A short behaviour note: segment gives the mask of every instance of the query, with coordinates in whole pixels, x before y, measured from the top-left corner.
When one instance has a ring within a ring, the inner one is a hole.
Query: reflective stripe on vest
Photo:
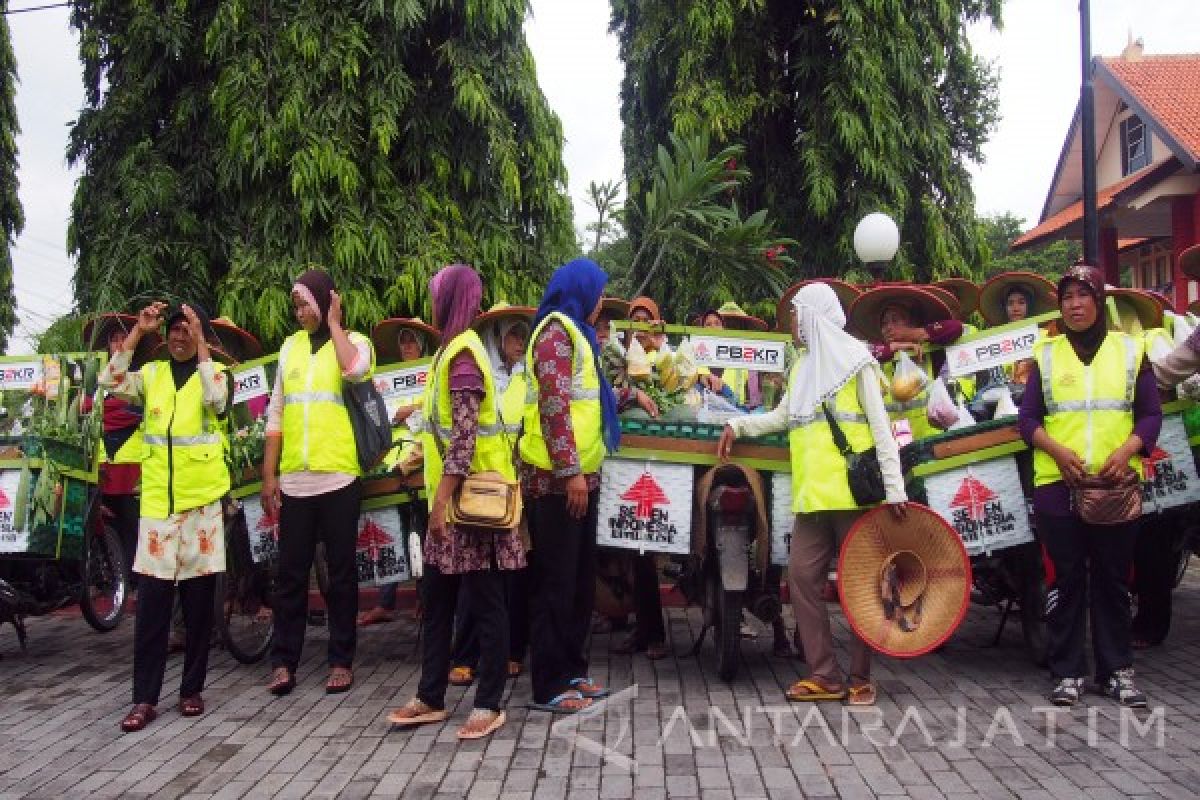
[[[510,480],[516,480],[516,470],[513,458],[513,439],[505,435],[504,426],[499,422],[498,401],[490,360],[482,341],[473,329],[468,329],[439,350],[434,359],[422,403],[425,424],[421,434],[423,444],[425,487],[431,509],[443,472],[443,451],[449,446],[453,433],[453,414],[449,372],[454,359],[464,351],[470,352],[483,375],[484,393],[480,406],[474,452],[470,468],[472,472],[498,472]]]
[[[231,487],[226,459],[227,443],[222,422],[204,405],[201,378],[198,370],[177,391],[169,364],[161,361],[147,364],[142,370],[145,411],[142,440],[141,516],[151,519],[165,519],[175,514],[207,505],[221,498]],[[216,373],[224,373],[224,367],[213,363]]]
[[[550,322],[557,321],[570,336],[572,343],[572,386],[569,412],[582,472],[587,475],[599,471],[604,459],[603,422],[600,399],[600,382],[591,345],[570,319],[557,312],[548,315],[531,335],[525,370],[527,385],[523,432],[519,447],[521,457],[524,462],[544,470],[552,470],[553,466],[542,432],[534,356],[534,350],[539,336]]]
[[[1119,332],[1110,332],[1089,365],[1082,364],[1065,336],[1052,337],[1038,348],[1035,355],[1042,378],[1042,391],[1047,412],[1042,424],[1048,435],[1077,454],[1091,473],[1095,474],[1112,453],[1125,442],[1133,431],[1133,400],[1143,353],[1142,341]],[[1034,484],[1040,486],[1063,480],[1057,464],[1049,454],[1039,449],[1034,451]],[[1143,472],[1141,459],[1135,455],[1129,464],[1140,476]]]
[[[286,339],[280,351],[276,381],[282,381],[283,398],[281,474],[304,471],[361,475],[352,425],[342,397],[343,382],[342,371],[333,341],[327,342],[313,354],[308,333],[302,330]],[[365,336],[351,331],[348,339],[357,347],[366,345],[371,358],[366,379],[370,379],[375,365],[373,349]]]

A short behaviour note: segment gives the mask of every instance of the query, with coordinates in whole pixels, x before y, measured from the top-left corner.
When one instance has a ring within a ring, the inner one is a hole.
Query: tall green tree
[[[121,298],[176,287],[190,291],[275,345],[292,327],[288,290],[296,274],[311,263],[328,268],[342,289],[350,324],[362,330],[388,314],[428,316],[427,277],[453,260],[473,264],[483,273],[490,300],[532,301],[546,274],[574,248],[560,124],[542,95],[522,28],[529,0],[213,0],[167,5],[81,0],[75,4],[89,89],[88,103],[73,132],[71,158],[84,166],[73,214],[71,243],[80,257],[75,289],[82,309],[95,308],[103,291]]]
[[[1024,219],[1010,212],[981,217],[979,221],[990,254],[985,270],[987,276],[1009,271],[1025,271],[1044,275],[1055,281],[1082,255],[1082,247],[1079,241],[1064,239],[1036,247],[1013,252],[1010,245],[1024,233],[1026,224]]]
[[[17,65],[12,46],[10,29],[7,20],[8,0],[0,0],[0,230],[3,234],[3,242],[0,248],[0,354],[6,350],[9,337],[17,323],[16,300],[13,278],[12,245],[24,226],[24,216],[18,193],[16,135],[20,132],[15,104],[15,91],[17,76]]]
[[[842,274],[854,265],[852,234],[857,221],[870,210],[891,213],[901,227],[902,245],[891,276],[921,279],[981,270],[988,254],[976,219],[967,162],[982,159],[982,147],[996,119],[995,78],[992,69],[971,50],[964,24],[982,19],[1000,23],[1001,0],[612,0],[612,24],[626,69],[621,95],[628,194],[632,202],[646,192],[657,149],[672,134],[709,133],[717,143],[744,143],[743,164],[753,177],[737,191],[736,201],[745,207],[768,209],[784,234],[796,240],[794,278]],[[642,231],[630,230],[636,242]]]

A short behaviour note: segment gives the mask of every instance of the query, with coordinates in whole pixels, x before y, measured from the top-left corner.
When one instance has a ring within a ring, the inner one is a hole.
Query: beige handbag
[[[497,533],[517,528],[521,518],[523,503],[519,481],[509,480],[498,472],[490,471],[470,474],[464,479],[453,495],[448,510],[449,521],[454,524],[482,528],[494,529]]]

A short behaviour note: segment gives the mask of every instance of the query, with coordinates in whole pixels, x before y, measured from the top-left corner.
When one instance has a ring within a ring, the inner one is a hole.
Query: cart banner
[[[269,396],[271,390],[265,365],[260,364],[247,370],[234,372],[234,389],[233,404],[244,404],[256,398]]]
[[[430,369],[430,361],[426,359],[419,361],[385,366],[375,373],[374,382],[384,401],[390,415],[394,415],[399,408],[419,404],[424,392]]]
[[[959,534],[969,555],[990,554],[995,551],[1032,541],[1033,536],[1026,499],[1023,493],[1016,461],[1012,455],[951,470],[924,478],[928,505],[948,522]]]
[[[1164,417],[1156,447],[1149,457],[1143,459],[1145,470],[1145,481],[1143,485],[1143,513],[1168,510],[1183,505],[1200,502],[1200,480],[1197,475],[1196,462],[1192,452],[1182,414],[1171,414]]]
[[[393,507],[369,511],[360,513],[356,546],[356,563],[359,586],[375,586],[409,580],[411,576],[406,539],[399,510]]]
[[[792,475],[777,472],[771,474],[771,510],[770,523],[771,527],[770,564],[787,567],[789,559],[791,542],[793,534],[795,515],[792,509]]]
[[[785,369],[786,342],[754,339],[692,335],[691,340],[697,365],[702,367],[740,369],[758,372],[782,373]]]
[[[43,380],[43,362],[39,360],[12,362],[0,364],[0,391],[21,390],[31,390]]]
[[[1034,323],[977,337],[945,347],[948,369],[951,377],[961,377],[1034,357],[1035,346],[1040,336],[1039,326]]]
[[[265,514],[259,495],[253,495],[243,499],[243,508],[246,521],[252,561],[256,564],[276,561],[278,555],[279,517]]]
[[[18,504],[25,501],[19,497],[21,490],[21,470],[0,470],[0,553],[10,554],[15,553],[26,553],[29,549],[29,532],[16,524],[16,509]]]
[[[691,532],[693,505],[693,482],[694,468],[688,464],[675,464],[611,458],[604,463],[599,503],[598,545],[639,551],[687,555],[691,553]]]

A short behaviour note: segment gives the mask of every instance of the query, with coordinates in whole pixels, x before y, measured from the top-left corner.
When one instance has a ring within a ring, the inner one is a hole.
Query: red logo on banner
[[[668,504],[670,500],[649,472],[645,472],[625,493],[621,495],[621,499],[632,502],[636,504],[635,516],[640,519],[649,519],[653,514],[653,509],[659,505]]]
[[[1155,478],[1158,465],[1161,462],[1169,462],[1172,460],[1170,454],[1157,446],[1148,457],[1143,458],[1143,462],[1145,473],[1145,479],[1149,481]]]
[[[11,507],[11,502],[8,497],[6,493],[0,488],[0,509],[6,509]]]
[[[356,550],[366,550],[371,561],[378,560],[379,548],[392,546],[393,542],[391,535],[376,523],[368,517],[362,526],[356,540]]]
[[[968,476],[962,483],[951,501],[951,507],[966,509],[971,519],[978,521],[984,517],[987,504],[998,496],[984,484],[975,478]]]

